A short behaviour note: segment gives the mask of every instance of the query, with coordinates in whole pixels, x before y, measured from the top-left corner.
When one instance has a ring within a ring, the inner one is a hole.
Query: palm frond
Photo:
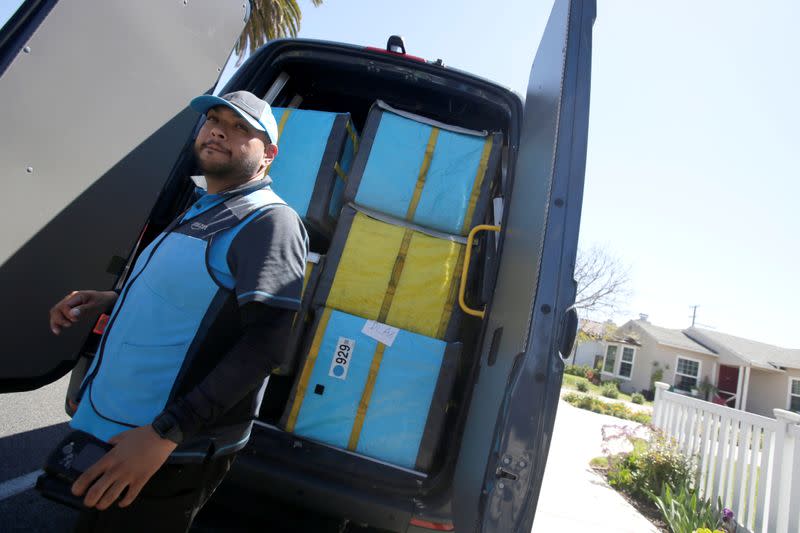
[[[235,47],[235,53],[240,56],[246,51],[252,52],[269,40],[285,37],[296,37],[300,29],[302,13],[297,0],[251,0],[252,9],[250,17]],[[321,5],[324,0],[311,0],[312,5],[317,6]]]

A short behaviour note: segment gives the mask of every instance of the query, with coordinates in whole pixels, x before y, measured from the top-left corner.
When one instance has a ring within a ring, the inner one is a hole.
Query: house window
[[[634,357],[634,349],[630,347],[624,347],[621,358],[618,374],[620,377],[629,378],[631,377],[632,373]]]
[[[790,379],[790,386],[789,410],[800,413],[800,379]]]
[[[622,347],[622,352],[620,357],[619,354],[620,346],[614,345],[608,345],[602,369],[604,374],[612,375],[624,379],[631,379],[634,361],[635,349],[631,347]]]
[[[615,365],[616,357],[618,346],[614,345],[608,345],[607,349],[605,361],[603,368],[603,371],[610,374],[614,374]]]
[[[700,361],[682,357],[678,357],[676,367],[674,383],[675,389],[687,392],[697,388],[700,374]]]

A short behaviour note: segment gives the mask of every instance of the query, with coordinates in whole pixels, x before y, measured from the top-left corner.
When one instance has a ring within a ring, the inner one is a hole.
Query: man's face
[[[265,133],[254,128],[236,112],[224,106],[218,106],[208,110],[205,123],[198,134],[194,147],[198,162],[203,172],[209,175],[230,180],[243,180],[248,179],[265,170],[277,154],[277,147],[267,142]]]

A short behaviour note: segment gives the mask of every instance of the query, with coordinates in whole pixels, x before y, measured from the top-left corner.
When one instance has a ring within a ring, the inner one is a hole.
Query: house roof
[[[740,337],[701,328],[689,328],[684,332],[699,342],[716,345],[711,347],[719,351],[725,350],[754,366],[770,369],[781,367],[800,369],[800,350],[784,348]]]
[[[647,321],[639,319],[631,321],[636,324],[647,333],[655,339],[658,343],[703,354],[715,356],[717,354],[688,336],[684,331],[676,329],[670,329],[656,326]]]
[[[586,319],[580,319],[580,331],[581,331],[591,337],[599,339],[604,338],[609,322],[604,323]],[[610,324],[615,327],[612,321]]]

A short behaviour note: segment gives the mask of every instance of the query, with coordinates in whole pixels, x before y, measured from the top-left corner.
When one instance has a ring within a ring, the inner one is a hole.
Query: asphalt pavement
[[[69,379],[66,375],[61,380],[36,391],[0,395],[0,522],[2,531],[15,531],[58,533],[70,531],[76,516],[76,511],[44,499],[31,488],[47,455],[56,443],[69,432],[68,422],[69,418],[64,411],[64,401]]]
[[[71,531],[77,516],[77,511],[44,498],[32,488],[48,453],[70,430],[68,423],[69,419],[64,410],[64,400],[70,376],[66,376],[60,380],[39,390],[21,393],[0,394],[0,532],[21,532],[62,533]],[[248,515],[214,503],[213,497],[211,503],[202,510],[192,529],[193,533],[242,533],[255,531],[275,533],[288,533],[312,531],[316,533],[339,532],[339,519],[315,515],[305,510],[286,507],[271,508],[266,505]],[[346,531],[362,533],[366,531],[350,526]]]

